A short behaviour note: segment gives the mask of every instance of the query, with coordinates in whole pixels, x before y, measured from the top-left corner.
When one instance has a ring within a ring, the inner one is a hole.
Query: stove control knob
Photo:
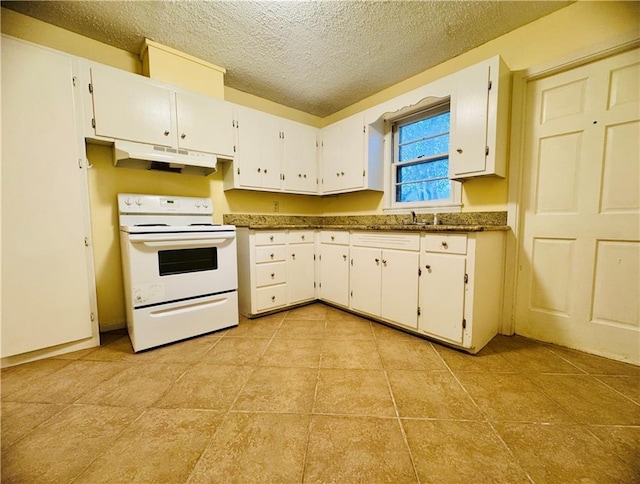
[[[195,201],[195,205],[198,209],[200,206],[200,201],[198,200]]]
[[[204,208],[208,208],[209,206],[209,204],[207,200],[203,200],[203,203],[202,204]]]
[[[133,200],[129,197],[125,199],[125,203],[128,207],[129,206],[133,203]]]
[[[141,206],[143,203],[142,199],[138,198],[137,198],[135,202],[138,206]]]

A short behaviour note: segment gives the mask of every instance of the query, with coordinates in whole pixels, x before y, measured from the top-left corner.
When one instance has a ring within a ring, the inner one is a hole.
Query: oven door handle
[[[235,234],[231,235],[223,235],[212,237],[210,235],[204,236],[193,235],[187,236],[180,236],[176,235],[172,236],[152,237],[145,235],[130,236],[129,239],[132,243],[141,243],[148,247],[199,247],[213,245],[219,245],[225,243],[226,241],[235,239]]]

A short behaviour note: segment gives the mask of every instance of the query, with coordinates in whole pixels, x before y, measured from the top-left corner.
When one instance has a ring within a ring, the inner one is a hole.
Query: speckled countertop
[[[227,214],[223,216],[224,223],[253,229],[272,230],[301,229],[350,230],[403,231],[432,232],[467,232],[490,231],[505,231],[510,229],[506,224],[508,214],[504,212],[474,212],[437,214],[438,225],[434,225],[434,214],[418,214],[417,219],[418,224],[411,224],[411,215],[374,215],[352,216],[301,216],[279,215],[240,214]]]

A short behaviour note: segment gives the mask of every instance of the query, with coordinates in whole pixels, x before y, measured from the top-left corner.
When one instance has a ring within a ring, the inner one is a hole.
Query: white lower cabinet
[[[421,241],[419,299],[420,313],[418,320],[418,331],[426,335],[463,348],[474,354],[496,335],[501,322],[503,271],[503,234],[499,232],[475,232],[467,234],[424,234]]]
[[[349,233],[342,231],[320,231],[319,258],[319,270],[320,276],[319,299],[344,307],[349,307]]]
[[[383,319],[383,320],[415,329],[417,325],[418,291],[419,250],[420,240],[419,234],[394,234],[370,232],[356,232],[351,235],[350,309]]]
[[[315,233],[311,230],[296,230],[287,232],[287,251],[286,255],[287,275],[287,304],[296,304],[315,299]]]
[[[315,299],[315,236],[314,231],[298,230],[291,231],[277,230],[251,230],[247,228],[237,228],[238,257],[239,309],[242,315],[251,316],[276,310],[295,304]]]

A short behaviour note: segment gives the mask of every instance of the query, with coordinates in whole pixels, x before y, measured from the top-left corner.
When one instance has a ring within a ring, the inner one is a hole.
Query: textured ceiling
[[[319,116],[326,116],[396,83],[567,5],[569,1],[359,1],[352,0],[280,1],[157,1],[2,1],[2,6],[133,53],[138,53],[145,37],[228,69],[225,85]]]

